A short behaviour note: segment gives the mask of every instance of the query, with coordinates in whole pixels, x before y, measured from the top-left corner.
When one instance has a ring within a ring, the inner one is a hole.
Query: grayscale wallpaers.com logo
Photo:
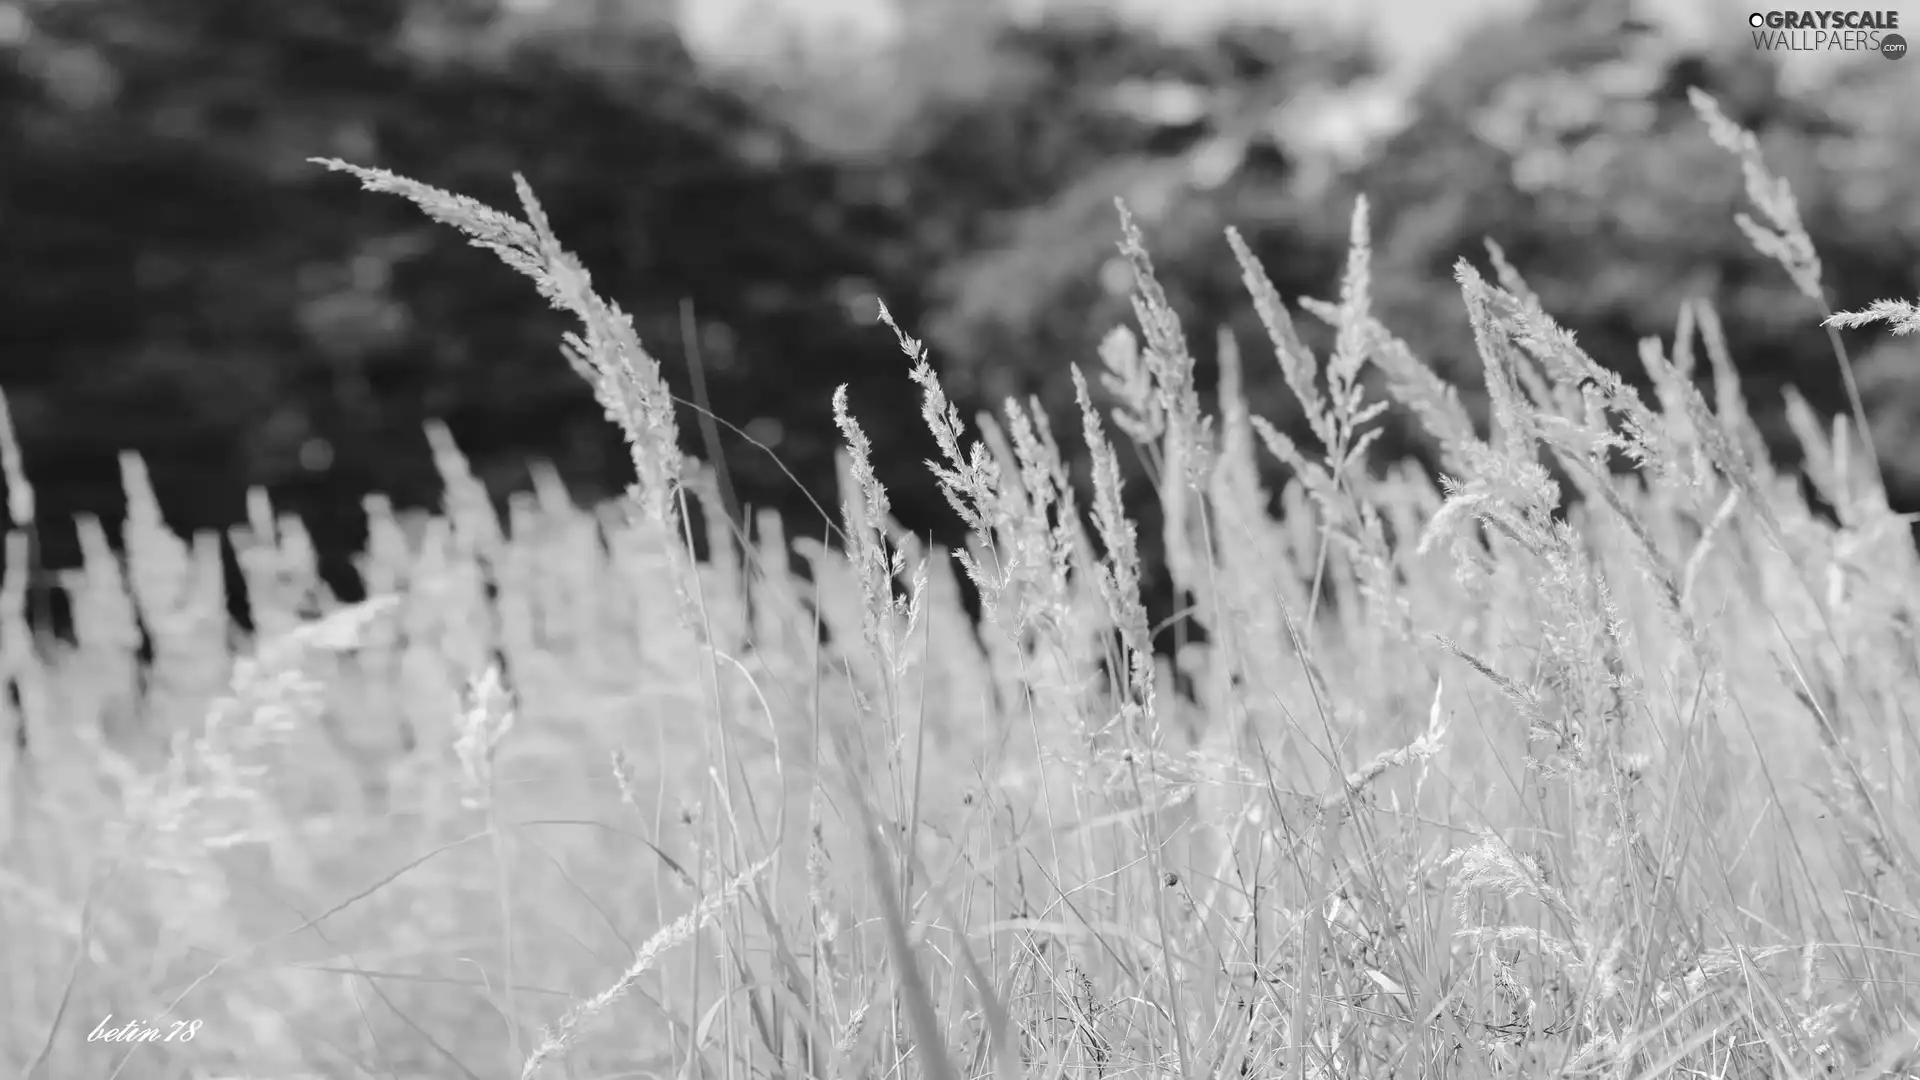
[[[1903,58],[1907,51],[1905,39],[1898,33],[1899,13],[1895,11],[1785,10],[1753,13],[1749,18],[1755,49],[1794,51],[1877,51],[1889,59]]]

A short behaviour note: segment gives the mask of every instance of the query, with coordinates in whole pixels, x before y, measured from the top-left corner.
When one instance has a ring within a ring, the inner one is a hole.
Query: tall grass
[[[117,552],[98,521],[80,522],[86,565],[67,576],[76,640],[30,649],[20,571],[33,505],[9,428],[0,443],[15,527],[0,596],[1,701],[27,747],[9,762],[0,902],[6,1061],[28,1077],[893,1077],[1880,1076],[1920,1068],[1913,983],[1920,940],[1920,759],[1910,709],[1920,687],[1920,570],[1906,520],[1890,512],[1862,428],[1789,402],[1805,470],[1784,473],[1765,454],[1711,307],[1687,300],[1672,338],[1641,343],[1650,399],[1579,349],[1492,246],[1489,274],[1463,260],[1455,271],[1484,368],[1490,428],[1374,317],[1365,203],[1337,301],[1286,303],[1237,234],[1230,245],[1313,441],[1301,445],[1247,409],[1240,343],[1220,337],[1218,392],[1201,393],[1189,341],[1124,210],[1122,251],[1135,270],[1137,329],[1116,328],[1075,383],[1091,474],[1078,485],[1046,413],[1029,401],[963,423],[921,344],[884,312],[922,394],[936,480],[971,532],[964,551],[933,549],[894,522],[859,419],[842,392],[831,410],[847,445],[838,520],[731,528],[714,470],[680,452],[672,395],[628,320],[561,247],[524,182],[521,219],[389,174],[333,162],[372,189],[404,196],[526,275],[581,324],[563,349],[629,440],[637,484],[622,504],[582,510],[548,471],[499,518],[444,429],[428,432],[447,487],[439,514],[399,512],[375,496],[359,571],[375,600],[345,608],[328,597],[303,530],[255,492],[248,526],[232,531],[257,632],[246,641],[226,620],[217,536],[183,542],[165,527],[137,458],[125,461],[130,512]],[[1137,456],[1158,494],[1168,562],[1194,632],[1167,658],[1141,604],[1138,534],[1123,510],[1121,454]],[[1741,155],[1762,224],[1741,225],[1817,301],[1820,269],[1791,203],[1741,132],[1699,98],[1714,137]],[[1371,460],[1377,419],[1395,405],[1425,424],[1444,473]],[[1294,325],[1297,310],[1334,328],[1332,355],[1316,357]],[[1913,318],[1899,302],[1834,316],[1835,327]],[[130,1020],[168,1040],[89,1039]],[[1261,486],[1263,450],[1291,476],[1277,494]],[[962,611],[961,574],[984,601],[978,626]]]

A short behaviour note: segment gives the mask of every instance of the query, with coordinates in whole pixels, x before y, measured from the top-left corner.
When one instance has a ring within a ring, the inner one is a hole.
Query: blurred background
[[[39,492],[45,564],[75,563],[74,512],[123,517],[116,452],[141,451],[172,525],[184,531],[239,523],[250,484],[306,518],[340,592],[354,595],[344,561],[365,534],[359,499],[375,489],[416,507],[438,498],[422,421],[443,418],[497,494],[527,485],[530,462],[552,461],[584,500],[617,493],[630,478],[616,435],[556,347],[568,323],[523,280],[396,198],[369,194],[306,159],[337,155],[512,208],[511,173],[524,172],[603,293],[628,308],[675,389],[766,444],[819,501],[833,506],[832,387],[846,382],[906,526],[951,540],[956,524],[919,462],[931,452],[903,355],[874,317],[878,297],[923,338],[966,416],[1011,394],[1038,394],[1066,427],[1069,363],[1088,363],[1102,334],[1131,316],[1116,253],[1118,196],[1136,212],[1211,385],[1216,326],[1232,328],[1249,356],[1254,406],[1284,427],[1298,412],[1282,390],[1222,232],[1239,227],[1285,297],[1334,295],[1354,196],[1373,200],[1377,302],[1385,322],[1475,399],[1479,376],[1450,266],[1492,237],[1600,361],[1632,373],[1637,339],[1670,332],[1683,297],[1708,296],[1720,309],[1760,422],[1783,437],[1779,388],[1790,381],[1828,413],[1845,403],[1818,311],[1750,249],[1731,219],[1742,198],[1738,165],[1709,143],[1684,93],[1697,84],[1762,137],[1771,164],[1794,183],[1837,309],[1920,291],[1920,64],[1863,52],[1791,59],[1755,50],[1743,8],[1708,2],[1398,0],[1317,7],[1278,0],[783,0],[0,0],[0,372]],[[1920,504],[1920,342],[1849,334],[1897,509]],[[770,457],[719,428],[736,502],[786,510],[791,534],[819,534],[818,514]],[[1393,418],[1381,454],[1423,454],[1412,428]],[[707,455],[696,414],[682,413],[687,448]]]

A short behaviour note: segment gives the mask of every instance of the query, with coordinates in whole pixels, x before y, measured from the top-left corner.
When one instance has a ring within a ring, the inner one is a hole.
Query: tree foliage
[[[1687,86],[1712,90],[1795,184],[1840,309],[1919,293],[1920,142],[1911,65],[1862,62],[1811,90],[1791,89],[1741,34],[1689,51],[1637,21],[1630,3],[1549,3],[1484,27],[1415,89],[1406,125],[1353,162],[1308,139],[1290,118],[1318,111],[1339,127],[1373,69],[1360,46],[1242,25],[1190,40],[1164,39],[1110,17],[1010,20],[999,6],[920,0],[920,23],[890,58],[762,75],[704,65],[688,52],[654,0],[557,5],[536,17],[488,1],[322,0],[288,6],[241,0],[31,0],[26,33],[0,45],[0,135],[10,152],[0,183],[0,372],[43,489],[52,562],[72,555],[56,524],[75,511],[116,512],[116,451],[141,450],[179,527],[234,523],[245,484],[263,484],[315,523],[325,549],[345,550],[368,489],[417,505],[437,496],[421,421],[445,418],[497,490],[522,483],[528,460],[547,458],[587,497],[626,482],[597,407],[554,353],[563,326],[494,267],[394,207],[357,197],[307,161],[335,155],[505,204],[514,171],[531,180],[603,292],[627,306],[674,388],[764,441],[816,499],[832,492],[831,387],[848,382],[859,414],[904,420],[872,427],[876,461],[910,527],[951,529],[950,515],[913,463],[925,456],[889,336],[871,322],[880,299],[930,344],[963,413],[1029,392],[1063,413],[1073,404],[1064,361],[1088,362],[1103,334],[1129,316],[1114,201],[1138,215],[1211,386],[1215,327],[1229,327],[1257,360],[1260,335],[1223,234],[1238,227],[1286,299],[1332,293],[1354,196],[1374,206],[1377,300],[1386,323],[1469,389],[1478,382],[1450,268],[1492,237],[1600,359],[1629,370],[1639,337],[1670,332],[1680,299],[1701,294],[1718,304],[1762,418],[1778,432],[1779,388],[1791,381],[1828,410],[1840,403],[1819,317],[1732,227],[1741,180],[1686,110]],[[1898,502],[1920,496],[1920,400],[1911,345],[1901,340],[1860,359]],[[742,501],[804,513],[812,504],[770,456],[721,427],[722,449]],[[1286,427],[1297,411],[1269,366],[1253,362],[1247,389],[1254,408]],[[1404,423],[1379,444],[1385,455],[1419,448]]]

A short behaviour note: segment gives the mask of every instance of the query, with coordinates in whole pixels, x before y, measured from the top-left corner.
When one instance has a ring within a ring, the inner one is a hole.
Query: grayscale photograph
[[[0,0],[0,1078],[73,1080],[1920,1080],[1920,63],[1906,57],[1920,6],[1796,9],[1701,0]]]

